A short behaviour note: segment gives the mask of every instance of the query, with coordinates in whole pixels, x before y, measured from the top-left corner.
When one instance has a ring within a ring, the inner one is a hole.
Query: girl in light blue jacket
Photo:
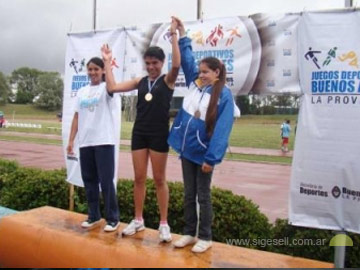
[[[211,226],[212,222],[211,183],[212,173],[215,165],[221,162],[226,152],[229,138],[233,124],[234,110],[234,101],[230,89],[225,85],[226,71],[224,64],[218,59],[213,57],[208,57],[201,60],[198,69],[192,51],[191,40],[185,36],[185,30],[181,21],[177,19],[180,36],[179,44],[181,56],[181,64],[189,91],[184,98],[183,104],[175,119],[169,135],[168,143],[180,156],[182,163],[185,196],[184,201],[184,209],[185,219],[184,236],[173,244],[180,248],[195,243],[192,251],[197,253],[206,251],[212,244],[212,237]],[[196,196],[200,207],[200,219],[198,220],[196,209]],[[198,241],[196,241],[197,224],[199,223]]]

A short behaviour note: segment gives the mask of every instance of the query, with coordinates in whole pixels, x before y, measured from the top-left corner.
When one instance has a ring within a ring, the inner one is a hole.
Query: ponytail
[[[214,131],[215,126],[216,122],[218,103],[219,98],[222,90],[225,84],[226,78],[226,69],[223,63],[219,59],[212,57],[207,57],[200,62],[205,64],[212,70],[220,69],[219,76],[217,81],[213,84],[212,91],[205,119],[206,129],[207,134],[210,138]]]

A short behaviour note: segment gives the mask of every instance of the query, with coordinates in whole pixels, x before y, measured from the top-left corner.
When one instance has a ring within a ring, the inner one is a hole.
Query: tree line
[[[235,99],[236,103],[241,109],[241,115],[251,114],[260,115],[285,114],[297,114],[300,106],[300,95],[289,94],[269,95],[258,95],[250,93],[249,95],[243,96],[237,96]]]
[[[40,108],[51,111],[59,110],[62,106],[63,98],[63,91],[64,85],[61,76],[58,72],[47,72],[27,67],[22,67],[13,71],[10,76],[6,76],[0,71],[0,106],[9,102],[19,104],[33,104]],[[246,96],[239,96],[235,99],[237,104],[241,109],[242,114],[297,114],[300,100],[298,96],[284,94],[280,95],[262,96],[250,94]],[[125,108],[128,102],[123,102]]]
[[[60,73],[56,72],[47,72],[27,67],[22,67],[15,70],[8,77],[0,71],[0,104],[4,105],[8,103],[23,104],[33,104],[40,108],[51,111],[59,110],[62,106],[63,96],[63,89],[64,85]]]

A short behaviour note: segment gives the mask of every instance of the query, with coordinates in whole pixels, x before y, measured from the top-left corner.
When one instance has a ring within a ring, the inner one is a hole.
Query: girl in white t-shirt
[[[74,138],[78,134],[80,153],[80,166],[85,188],[88,205],[88,219],[80,225],[84,228],[91,228],[95,226],[99,223],[101,218],[99,197],[99,185],[100,183],[105,203],[105,216],[107,223],[104,230],[109,232],[117,229],[119,225],[119,216],[118,205],[115,186],[113,181],[115,169],[114,153],[115,149],[115,132],[113,123],[112,108],[115,104],[113,98],[113,94],[108,93],[104,79],[104,63],[102,59],[94,56],[87,64],[87,69],[90,80],[90,84],[80,89],[77,94],[77,102],[71,128],[69,142],[67,148],[67,155],[74,155]]]

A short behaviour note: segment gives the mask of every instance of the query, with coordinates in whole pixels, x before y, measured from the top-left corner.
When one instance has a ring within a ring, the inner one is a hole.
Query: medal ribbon
[[[151,93],[152,90],[157,81],[161,76],[161,75],[157,77],[154,81],[152,85],[151,85],[149,77],[148,78],[148,93]]]

